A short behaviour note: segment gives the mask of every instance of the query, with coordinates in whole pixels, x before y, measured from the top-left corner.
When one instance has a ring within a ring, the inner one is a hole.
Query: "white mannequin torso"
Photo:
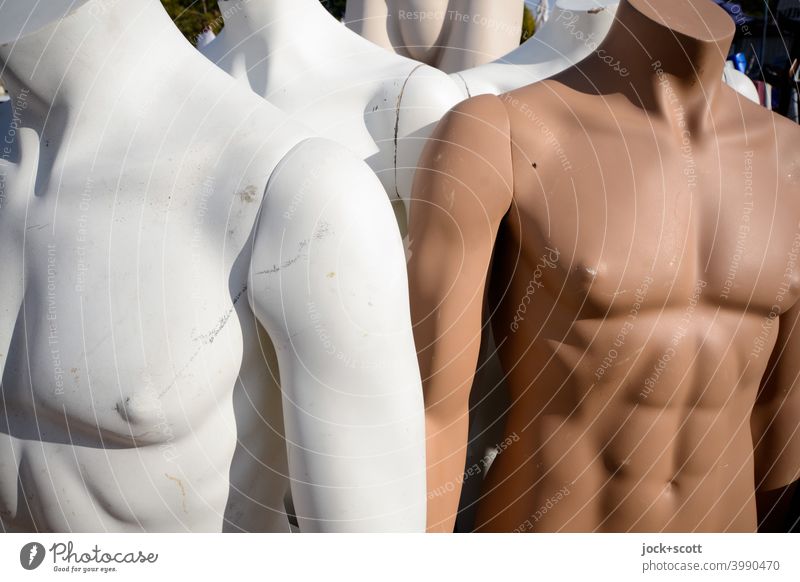
[[[348,0],[345,21],[348,27],[370,41],[386,49],[427,64],[449,73],[475,67],[501,57],[519,45],[522,28],[524,0]]]
[[[365,160],[377,174],[390,198],[408,200],[415,167],[426,139],[446,111],[466,96],[446,74],[411,60],[385,52],[335,21],[316,0],[224,0],[220,4],[226,24],[219,36],[202,51],[209,59],[297,120],[301,121],[323,136],[343,144]]]
[[[532,37],[512,52],[490,63],[457,73],[454,77],[465,86],[471,96],[483,94],[501,94],[545,79],[575,64],[590,55],[596,49],[611,27],[619,0],[558,0],[548,19]]]
[[[88,3],[51,28],[0,48],[0,61],[13,98],[27,100],[11,146],[1,159],[0,264],[7,275],[0,284],[0,368],[3,398],[0,432],[0,526],[10,531],[289,531],[282,501],[290,480],[303,531],[423,530],[424,526],[424,440],[421,396],[407,311],[394,315],[404,299],[389,286],[404,278],[402,246],[380,186],[367,168],[337,145],[314,137],[202,59],[181,37],[158,2]],[[368,252],[353,225],[364,211],[370,215]],[[150,98],[143,102],[132,88],[151,87]],[[136,30],[147,29],[149,41],[143,44]],[[284,398],[276,381],[280,367]]]

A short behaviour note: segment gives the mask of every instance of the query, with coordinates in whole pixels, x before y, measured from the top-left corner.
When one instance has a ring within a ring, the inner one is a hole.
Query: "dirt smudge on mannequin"
[[[175,482],[179,489],[181,497],[181,503],[183,512],[188,514],[188,511],[186,503],[186,492],[182,480],[167,473],[164,475],[170,480]]]
[[[256,201],[257,197],[257,191],[255,186],[250,185],[241,191],[237,193],[237,195],[243,203],[252,203]]]

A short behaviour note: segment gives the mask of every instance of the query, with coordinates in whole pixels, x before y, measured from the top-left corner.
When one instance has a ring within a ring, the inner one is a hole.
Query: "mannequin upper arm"
[[[427,145],[415,178],[409,230],[410,251],[409,276],[412,299],[412,313],[423,380],[427,380],[426,395],[428,404],[456,399],[459,406],[465,406],[475,367],[480,342],[482,306],[489,265],[500,224],[511,206],[513,189],[509,120],[502,102],[494,96],[483,96],[461,103],[445,116]]]
[[[249,288],[250,301],[256,315],[273,340],[279,360],[284,394],[302,390],[304,396],[314,391],[288,380],[294,371],[304,383],[312,379],[337,388],[316,393],[316,399],[341,398],[367,390],[373,397],[377,391],[394,389],[394,394],[407,394],[412,407],[421,398],[419,376],[410,323],[407,275],[403,245],[391,206],[376,176],[363,162],[339,144],[313,137],[296,146],[277,167],[268,185],[254,239]],[[371,405],[380,406],[380,399],[371,398]]]
[[[284,419],[293,499],[302,531],[421,531],[424,527],[424,433],[422,392],[409,316],[408,291],[403,246],[388,198],[370,168],[340,145],[314,137],[295,147],[276,168],[268,185],[254,239],[248,288],[251,307],[275,345],[280,371]]]
[[[751,426],[755,447],[755,476],[758,489],[768,491],[780,488],[800,479],[800,301],[778,318],[778,337],[758,395],[752,417]],[[779,159],[786,175],[790,175],[800,162],[795,153],[800,131],[790,120],[775,115],[773,119],[777,129]],[[791,197],[795,196],[795,185],[787,182],[784,186]]]
[[[767,491],[786,486],[800,478],[800,301],[788,311],[780,316],[778,338],[753,411],[751,424],[755,446],[755,457],[756,485],[761,490]]]
[[[482,248],[490,253],[500,222],[511,206],[513,191],[513,172],[511,160],[511,140],[508,116],[502,103],[497,97],[487,95],[465,101],[455,107],[445,116],[428,142],[419,163],[414,184],[410,221],[410,238],[412,246],[425,240],[426,247],[435,242],[448,246],[455,245],[469,249]]]

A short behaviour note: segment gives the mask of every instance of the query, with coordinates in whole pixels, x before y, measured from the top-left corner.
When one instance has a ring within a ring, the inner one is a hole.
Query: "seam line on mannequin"
[[[461,74],[462,73],[455,73],[456,76],[460,79],[463,84],[468,98],[472,98],[472,95],[467,82]]]
[[[396,115],[394,131],[394,156],[393,161],[395,184],[395,195],[398,200],[401,200],[397,183],[398,149],[400,117],[402,100],[408,83],[412,75],[418,70],[426,65],[421,63],[416,66],[408,75],[404,82],[397,99],[396,108]]]

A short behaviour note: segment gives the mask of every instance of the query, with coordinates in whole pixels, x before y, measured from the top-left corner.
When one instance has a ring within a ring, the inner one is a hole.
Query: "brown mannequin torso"
[[[443,124],[423,166],[448,175],[419,171],[415,195],[432,208],[424,219],[412,206],[411,242],[431,241],[434,227],[445,254],[464,244],[464,258],[432,284],[423,256],[411,265],[413,306],[429,411],[430,488],[453,477],[439,475],[448,458],[455,468],[460,444],[452,428],[464,397],[450,387],[467,383],[469,355],[447,345],[459,334],[472,338],[473,305],[468,298],[484,290],[474,273],[487,272],[494,333],[512,393],[506,435],[518,439],[499,454],[486,481],[476,524],[481,531],[753,531],[756,527],[755,488],[781,488],[798,478],[800,398],[793,385],[798,371],[798,339],[792,338],[800,294],[800,162],[797,127],[740,97],[718,81],[732,30],[707,0],[624,1],[604,54],[623,55],[629,78],[595,55],[562,75],[497,98],[483,97],[463,103]],[[447,529],[452,505],[440,496],[429,498],[429,529]],[[464,314],[448,316],[450,302],[458,302]],[[619,50],[639,40],[644,50]],[[455,173],[465,185],[461,193],[451,177]],[[454,152],[460,143],[471,151]]]
[[[775,140],[788,152],[797,138],[794,128],[775,127],[767,110],[745,102],[726,88],[720,96],[721,115],[716,116],[716,136],[692,146],[697,173],[692,184],[684,173],[689,167],[674,133],[620,98],[607,98],[615,114],[596,126],[597,100],[555,82],[522,90],[513,97],[537,104],[541,112],[560,111],[568,104],[574,127],[558,119],[559,134],[574,136],[561,145],[570,160],[593,160],[565,181],[560,160],[531,131],[515,132],[531,123],[508,107],[514,146],[514,211],[504,221],[496,248],[492,282],[497,303],[494,329],[506,369],[514,403],[506,431],[523,439],[496,459],[479,517],[485,529],[516,530],[565,486],[572,492],[537,522],[537,530],[754,530],[755,524],[750,416],[779,326],[771,325],[770,312],[777,303],[783,314],[799,297],[800,267],[785,275],[789,252],[797,253],[800,213],[797,185],[786,180],[790,167],[775,167]],[[526,313],[517,313],[533,279],[533,298]],[[533,274],[544,256],[548,261],[539,280]],[[764,328],[764,351],[753,351]],[[745,175],[751,173],[756,189],[745,187]],[[790,285],[778,303],[783,283]],[[513,341],[512,334],[534,341]],[[741,240],[747,251],[736,251]]]

